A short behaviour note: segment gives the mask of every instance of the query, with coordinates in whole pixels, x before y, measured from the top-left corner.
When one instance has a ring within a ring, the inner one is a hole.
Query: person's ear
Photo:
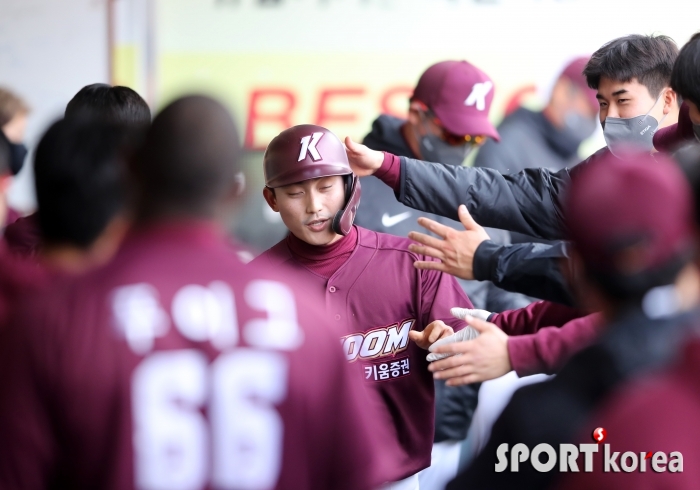
[[[669,114],[672,111],[678,111],[680,106],[676,92],[668,86],[665,91],[662,97],[664,102],[663,113],[665,115]]]
[[[278,207],[275,193],[274,189],[271,189],[267,187],[263,187],[263,195],[265,200],[271,209],[276,212],[279,212],[279,207]]]

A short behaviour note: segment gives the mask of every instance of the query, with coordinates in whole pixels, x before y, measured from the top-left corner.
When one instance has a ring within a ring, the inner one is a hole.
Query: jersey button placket
[[[337,290],[338,289],[334,286],[329,286],[328,288],[328,292],[331,293],[335,293]],[[336,314],[335,313],[334,318],[336,321],[340,321],[341,320],[341,316],[340,314]]]

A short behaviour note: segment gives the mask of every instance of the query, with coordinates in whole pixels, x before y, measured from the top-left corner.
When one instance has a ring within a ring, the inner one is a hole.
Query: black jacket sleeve
[[[551,172],[546,169],[527,169],[516,174],[504,175],[494,169],[450,166],[421,161],[401,156],[401,186],[398,199],[407,206],[458,220],[457,209],[460,204],[465,204],[476,222],[484,226],[514,231],[547,239],[558,239],[563,237],[563,223],[561,203],[561,193],[570,182],[569,169],[564,169],[558,172]]]
[[[444,216],[457,221],[457,209],[460,204],[465,204],[476,222],[483,226],[504,229],[550,240],[562,239],[565,235],[565,223],[563,217],[563,196],[572,176],[584,165],[603,154],[608,149],[603,149],[571,169],[567,168],[554,172],[545,168],[527,169],[514,174],[504,175],[493,169],[444,165],[401,157],[401,173],[400,188],[397,194],[399,201],[412,208]]]
[[[568,242],[558,241],[553,244],[533,243],[522,243],[510,245],[500,245],[488,240],[481,243],[474,254],[473,270],[475,279],[492,281],[495,285],[507,291],[516,292],[530,296],[574,307],[574,300],[565,277],[561,268],[564,264],[563,258],[569,259]]]

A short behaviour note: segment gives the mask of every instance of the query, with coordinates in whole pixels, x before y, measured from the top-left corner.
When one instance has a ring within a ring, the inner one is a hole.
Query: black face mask
[[[28,151],[27,147],[22,143],[10,143],[10,165],[11,171],[13,175],[17,175],[23,167],[24,162],[27,155]]]

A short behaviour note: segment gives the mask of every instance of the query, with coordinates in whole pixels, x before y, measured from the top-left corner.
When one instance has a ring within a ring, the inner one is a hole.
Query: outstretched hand
[[[437,347],[451,343],[463,342],[475,339],[480,333],[469,325],[461,330],[449,336],[441,338],[431,346],[431,352],[427,357],[427,361],[433,362],[456,354],[440,353],[432,352]],[[492,312],[486,310],[454,307],[450,311],[454,317],[464,321],[469,317],[475,317],[487,321]]]
[[[373,150],[362,144],[356,143],[349,137],[345,137],[345,141],[346,152],[351,168],[355,174],[361,177],[374,174],[381,166],[385,155],[379,151]]]
[[[408,237],[420,244],[410,244],[409,251],[439,259],[442,262],[424,261],[414,261],[414,266],[419,269],[430,269],[448,273],[466,280],[474,280],[473,263],[476,250],[483,241],[491,239],[484,228],[477,224],[469,213],[465,205],[460,205],[458,209],[458,216],[466,231],[459,231],[430,219],[422,217],[417,220],[420,225],[443,239],[436,238],[419,232],[410,232]]]
[[[409,338],[413,341],[420,347],[427,350],[431,345],[440,339],[454,334],[453,329],[440,320],[435,320],[425,327],[423,331],[409,331]]]
[[[431,346],[429,350],[433,353],[451,355],[449,357],[430,363],[429,370],[434,373],[434,378],[447,380],[446,385],[451,386],[457,386],[494,379],[504,375],[512,370],[507,346],[508,336],[494,324],[472,317],[464,318],[471,328],[479,332],[479,336],[473,340],[462,342]]]

